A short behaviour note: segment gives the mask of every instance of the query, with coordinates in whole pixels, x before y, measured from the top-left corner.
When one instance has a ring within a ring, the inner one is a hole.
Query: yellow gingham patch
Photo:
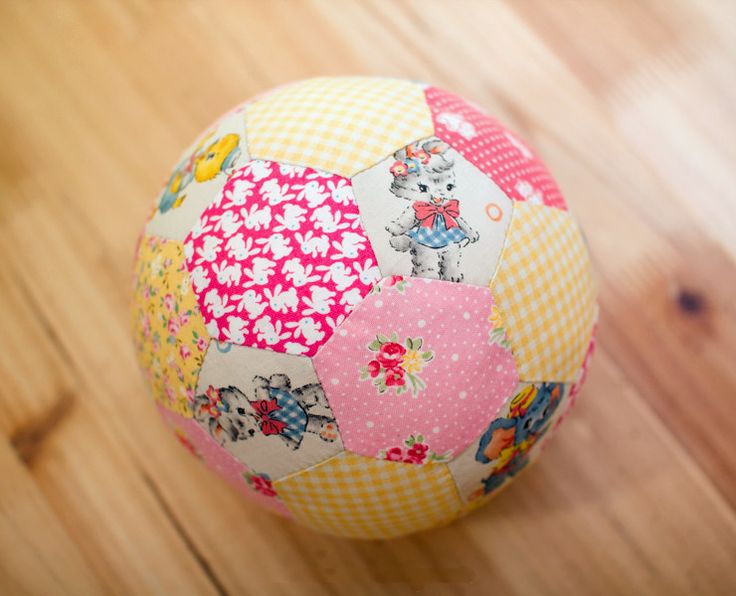
[[[364,77],[325,77],[305,80],[285,87],[246,106],[246,128],[249,153],[253,158],[279,161],[316,168],[349,177],[385,158],[405,144],[434,134],[433,120],[422,89],[418,84],[400,80]]]
[[[457,489],[447,466],[439,463],[419,465],[375,459],[347,452],[343,452],[319,465],[274,482],[274,488],[298,521],[312,528],[340,536],[370,538],[389,538],[451,522],[462,507]]]
[[[490,287],[505,320],[505,329],[515,357],[522,381],[573,381],[581,365],[589,342],[595,310],[595,290],[588,254],[578,228],[571,215],[564,211],[540,205],[516,203],[499,267]]]

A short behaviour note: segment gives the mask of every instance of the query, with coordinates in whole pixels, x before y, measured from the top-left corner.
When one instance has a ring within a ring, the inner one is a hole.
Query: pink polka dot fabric
[[[162,406],[158,406],[159,413],[167,423],[174,430],[179,441],[194,455],[202,460],[206,466],[218,472],[226,482],[248,498],[278,514],[290,517],[290,513],[282,501],[277,498],[274,491],[267,488],[271,485],[267,480],[254,484],[255,488],[251,488],[246,480],[255,473],[239,462],[217,444],[193,419],[185,418]]]
[[[489,116],[456,95],[433,87],[429,87],[424,91],[431,110],[436,135],[447,142],[488,176],[513,200],[531,202],[567,210],[567,206],[554,180],[541,161],[525,144]]]
[[[185,241],[185,256],[202,313],[211,337],[236,344],[311,357],[380,277],[375,256],[362,227],[350,181],[340,176],[302,167],[254,159],[231,175],[216,200],[207,207]]]
[[[483,431],[512,393],[519,379],[511,351],[489,341],[489,316],[493,303],[490,289],[444,281],[417,278],[385,278],[364,300],[312,360],[333,411],[346,449],[366,456],[379,457],[421,434],[428,449],[446,459],[458,454]]]

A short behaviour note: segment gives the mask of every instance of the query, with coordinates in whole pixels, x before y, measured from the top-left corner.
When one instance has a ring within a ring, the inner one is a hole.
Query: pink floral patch
[[[415,464],[437,463],[446,462],[450,460],[452,454],[451,450],[443,454],[438,454],[431,450],[423,435],[419,434],[412,434],[405,440],[401,446],[393,447],[379,451],[378,458],[392,461]]]
[[[383,450],[399,446],[408,437],[420,430],[436,454],[459,453],[479,436],[513,393],[519,380],[513,356],[509,349],[488,341],[489,328],[488,313],[494,302],[489,288],[423,278],[405,278],[400,286],[395,279],[387,278],[380,282],[380,291],[371,292],[355,309],[312,360],[336,419],[345,448],[358,454],[374,457]],[[412,390],[411,374],[418,376],[417,391]]]
[[[250,499],[283,516],[291,516],[284,503],[275,497],[276,493],[270,483],[267,475],[255,473],[239,462],[229,453],[215,442],[193,419],[185,418],[161,406],[158,406],[159,413],[174,431],[177,438],[190,452],[202,460],[206,466],[217,472],[226,481],[240,492]]]
[[[221,341],[293,354],[312,356],[367,293],[380,276],[375,256],[361,224],[350,181],[337,175],[297,166],[254,160],[232,174],[216,201],[207,208],[185,240],[185,254],[198,300],[210,334]]]
[[[447,142],[494,181],[511,199],[536,203],[567,210],[566,204],[555,181],[537,155],[514,135],[490,117],[458,96],[430,86],[425,92],[435,126],[435,134]]]
[[[423,341],[420,337],[414,338],[408,337],[402,342],[398,342],[398,335],[394,332],[391,337],[378,333],[367,347],[371,358],[367,365],[360,369],[360,380],[370,380],[381,394],[392,389],[398,396],[405,391],[411,391],[414,395],[426,387],[421,377],[421,371],[434,355],[426,346],[422,347]]]

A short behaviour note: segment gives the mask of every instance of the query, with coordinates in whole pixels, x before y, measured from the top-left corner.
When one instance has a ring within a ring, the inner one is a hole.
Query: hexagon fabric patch
[[[402,145],[416,139],[432,135],[433,127],[429,110],[421,86],[407,81],[364,77],[311,78],[279,89],[262,99],[249,104],[246,110],[249,149],[252,157],[307,166],[337,173],[348,177],[379,161]]]
[[[182,445],[198,458],[204,462],[207,467],[216,471],[224,480],[249,499],[281,515],[291,517],[290,513],[282,501],[278,497],[268,474],[254,472],[238,461],[216,443],[211,437],[196,421],[189,418],[184,418],[164,408],[159,406],[159,412]]]
[[[367,456],[390,459],[398,459],[397,449],[411,448],[418,435],[422,436],[421,444],[408,459],[414,463],[446,460],[457,454],[474,439],[510,396],[518,381],[513,356],[493,335],[489,316],[493,303],[491,293],[487,288],[427,279],[393,277],[382,280],[312,359],[336,418],[346,449]]]
[[[205,211],[185,242],[186,257],[201,308],[212,336],[232,343],[294,354],[313,355],[330,336],[335,328],[370,289],[379,276],[374,254],[362,228],[350,181],[339,176],[301,167],[254,160],[232,174],[219,196]]]
[[[561,411],[555,423],[555,428],[563,421],[570,412],[576,403],[577,397],[586,379],[595,350],[596,346],[597,324],[599,309],[596,304],[596,311],[589,344],[584,357],[582,365],[579,370],[574,381],[570,387],[564,410]]]
[[[212,342],[201,371],[193,409],[195,420],[209,436],[242,463],[274,480],[332,457],[343,449],[335,420],[311,361],[307,357],[282,354],[271,351]]]
[[[472,502],[497,490],[526,466],[535,452],[539,450],[541,440],[553,426],[553,420],[565,396],[565,385],[557,383],[521,383],[512,398],[505,406],[502,414],[494,419],[480,436],[458,458],[447,464],[458,486],[462,500]]]
[[[421,466],[371,459],[347,452],[343,453],[306,471],[295,474],[275,483],[276,489],[296,519],[311,528],[345,537],[378,538],[390,538],[451,522],[462,506],[455,485],[445,463]]]
[[[513,200],[541,204],[566,210],[566,204],[554,180],[542,162],[529,147],[487,114],[458,96],[433,87],[428,87],[425,91],[435,127],[435,134],[449,143],[487,175]]]
[[[154,399],[162,405],[187,417],[192,417],[191,404],[194,397],[196,380],[210,339],[191,288],[181,243],[156,237],[143,237],[139,245],[135,269],[135,279],[133,321],[134,340],[139,364],[149,383]]]
[[[595,289],[589,260],[583,238],[573,218],[566,212],[537,205],[516,203],[506,244],[496,276],[490,286],[505,321],[505,329],[517,362],[521,379],[529,381],[543,380],[572,381],[582,363],[589,341],[595,310]]]
[[[487,286],[495,271],[511,217],[513,203],[494,182],[440,138],[431,137],[409,143],[381,162],[353,177],[352,182],[362,221],[377,257],[382,275],[407,275]]]
[[[217,198],[229,175],[237,165],[248,162],[244,124],[244,108],[241,106],[222,117],[219,121],[212,125],[208,131],[190,147],[172,173],[159,198],[157,208],[146,229],[146,234],[155,235],[178,240],[183,240],[208,205]]]

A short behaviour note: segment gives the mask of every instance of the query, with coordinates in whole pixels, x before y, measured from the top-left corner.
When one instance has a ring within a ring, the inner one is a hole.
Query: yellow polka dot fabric
[[[197,377],[210,341],[191,286],[181,243],[148,235],[141,240],[137,257],[135,272],[134,305],[132,313],[132,323],[134,339],[139,364],[148,382],[155,400],[165,407],[185,417],[193,417],[190,405],[195,393]]]
[[[415,465],[376,459],[344,452],[316,466],[275,482],[274,487],[295,518],[311,528],[340,536],[366,538],[390,538],[451,522],[463,507],[458,492],[446,464]]]
[[[246,106],[246,125],[249,153],[253,158],[279,161],[316,168],[349,177],[379,162],[404,145],[434,133],[431,115],[420,84],[400,80],[364,77],[311,78],[282,88]]]
[[[505,329],[515,357],[522,381],[535,381],[539,380],[565,382],[574,380],[581,365],[589,342],[595,311],[595,287],[589,260],[583,238],[576,223],[568,212],[536,204],[516,203],[499,267],[490,287],[505,320]]]

